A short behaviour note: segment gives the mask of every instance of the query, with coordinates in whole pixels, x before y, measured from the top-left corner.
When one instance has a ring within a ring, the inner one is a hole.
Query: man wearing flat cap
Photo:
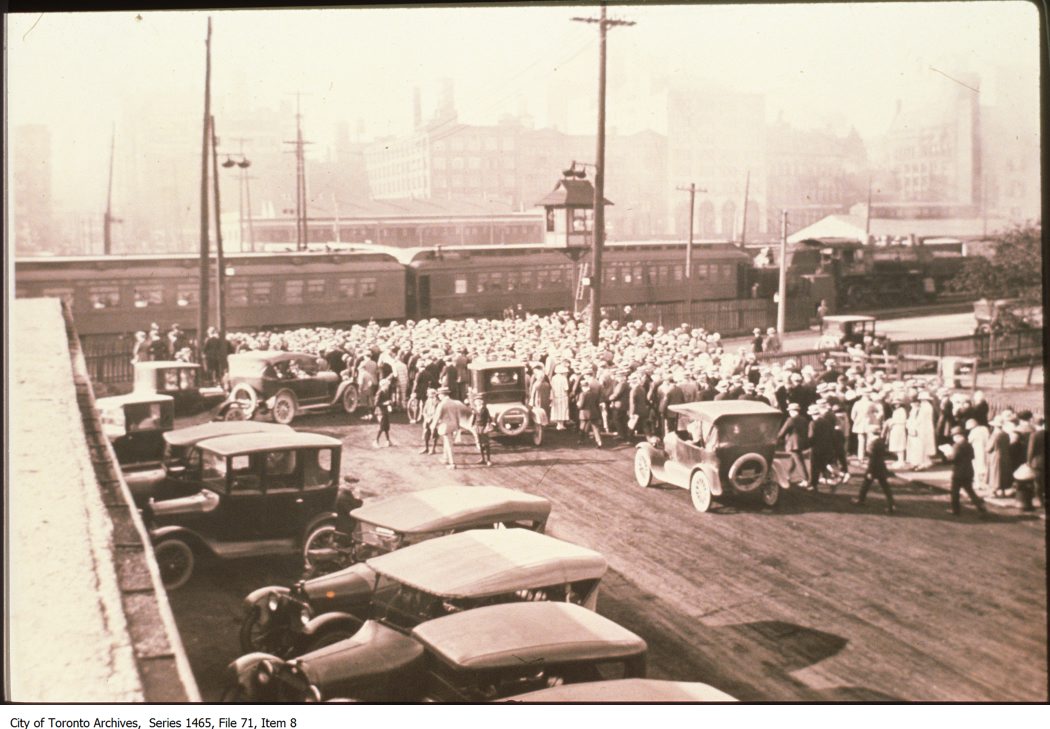
[[[792,402],[787,405],[788,416],[782,425],[777,436],[778,441],[783,439],[784,447],[791,457],[791,475],[790,479],[793,485],[808,483],[811,479],[803,455],[804,451],[808,448],[808,424],[805,418],[801,413],[799,404]],[[794,477],[801,473],[801,478]]]
[[[955,426],[950,433],[954,444],[942,446],[946,457],[952,464],[950,494],[951,504],[950,513],[956,516],[961,516],[960,492],[964,491],[982,516],[987,515],[987,509],[983,501],[978,497],[973,488],[974,472],[973,464],[974,456],[973,448],[969,443],[963,428],[959,426]]]

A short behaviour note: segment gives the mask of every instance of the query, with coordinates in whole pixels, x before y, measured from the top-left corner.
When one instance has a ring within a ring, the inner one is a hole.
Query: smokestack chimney
[[[422,125],[421,92],[419,87],[415,85],[413,92],[413,117],[414,129],[419,129]]]

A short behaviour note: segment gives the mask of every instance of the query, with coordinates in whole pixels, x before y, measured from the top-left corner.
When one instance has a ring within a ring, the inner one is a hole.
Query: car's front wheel
[[[258,395],[254,389],[249,385],[245,383],[240,383],[231,390],[229,397],[231,404],[231,410],[235,406],[243,409],[245,416],[243,419],[251,419],[255,412],[258,406]]]
[[[154,546],[154,553],[160,572],[163,584],[166,590],[173,591],[185,585],[190,579],[193,573],[195,558],[192,548],[184,541],[180,539],[168,539]]]
[[[294,395],[286,390],[277,394],[275,398],[272,411],[274,421],[280,424],[289,425],[295,418],[297,410],[297,404]]]
[[[710,482],[706,474],[702,470],[697,470],[691,476],[689,489],[691,499],[695,509],[700,512],[706,512],[710,509],[712,502],[712,494]]]
[[[249,419],[247,411],[243,406],[236,402],[229,405],[223,414],[222,420],[229,421],[243,421]]]
[[[348,385],[344,391],[341,400],[343,409],[346,413],[352,415],[358,409],[359,403],[359,393],[358,388],[354,385]]]
[[[304,569],[312,576],[320,576],[349,565],[353,561],[350,538],[338,531],[332,523],[325,523],[313,528],[304,542],[303,551]]]
[[[644,449],[640,448],[636,452],[634,460],[634,471],[636,480],[639,486],[646,488],[652,484],[652,465],[651,454]]]
[[[781,489],[779,484],[774,480],[768,480],[762,487],[762,500],[765,506],[772,508],[776,506],[779,501]]]

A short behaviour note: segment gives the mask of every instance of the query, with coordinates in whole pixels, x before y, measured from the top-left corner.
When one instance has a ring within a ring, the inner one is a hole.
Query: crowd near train
[[[227,254],[225,262],[225,307],[228,327],[251,328],[375,320],[491,316],[519,306],[537,312],[571,309],[585,291],[589,255],[575,262],[563,251],[535,244],[405,246],[371,242],[359,244],[309,243],[307,250],[275,250],[271,244],[266,252]],[[125,334],[141,328],[145,320],[195,322],[199,295],[199,258],[193,254],[19,258],[15,264],[16,297],[56,296],[71,302],[79,331],[85,335]],[[848,240],[806,240],[788,247],[788,291],[796,305],[814,308],[824,299],[833,311],[932,302],[963,263],[961,245],[868,247]],[[681,242],[607,242],[603,262],[602,303],[616,307],[678,303],[688,299],[685,244]],[[723,242],[694,244],[691,259],[692,300],[772,299],[778,287],[779,246],[742,247]]]

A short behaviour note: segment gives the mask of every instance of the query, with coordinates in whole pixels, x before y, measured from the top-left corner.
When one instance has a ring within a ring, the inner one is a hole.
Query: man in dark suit
[[[809,408],[808,413],[812,419],[809,425],[809,438],[811,450],[811,459],[809,477],[809,486],[811,490],[818,491],[819,480],[829,465],[835,461],[834,425],[822,416],[822,412],[819,406],[815,405]],[[836,485],[832,480],[831,485],[831,493],[835,493]]]
[[[670,410],[670,406],[682,404],[686,401],[684,395],[678,384],[678,377],[674,376],[669,379],[670,386],[666,391],[663,396],[660,403],[660,413],[664,421],[665,434],[677,430],[678,415]]]
[[[872,433],[869,439],[866,452],[867,464],[862,484],[857,497],[852,502],[859,506],[863,506],[868,492],[873,482],[877,480],[885,496],[886,502],[885,510],[888,515],[896,512],[892,493],[888,484],[889,473],[886,465],[887,445],[880,433]]]
[[[982,516],[987,515],[987,507],[974,491],[973,487],[974,471],[973,467],[974,451],[968,440],[963,428],[956,425],[951,432],[953,443],[948,459],[952,465],[950,493],[951,505],[950,513],[956,516],[961,515],[960,492],[964,490]]]
[[[642,378],[637,374],[632,374],[628,381],[630,387],[628,405],[628,429],[636,435],[650,436],[652,433],[649,421],[649,413],[648,390]]]
[[[778,441],[783,439],[784,449],[789,453],[792,463],[792,477],[796,471],[802,474],[802,479],[790,478],[793,484],[807,483],[810,479],[803,455],[808,446],[808,424],[797,403],[789,403],[787,407],[788,416],[782,425],[778,434]]]

